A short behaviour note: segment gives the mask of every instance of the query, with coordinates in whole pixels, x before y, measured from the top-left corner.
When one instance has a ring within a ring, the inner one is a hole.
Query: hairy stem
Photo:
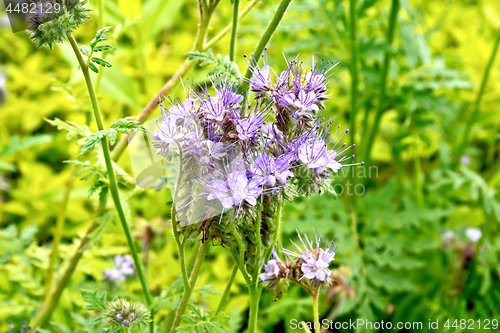
[[[258,62],[266,46],[282,20],[289,5],[292,0],[281,0],[279,5],[274,15],[266,29],[260,39],[253,53],[253,55]],[[247,81],[243,81],[239,91],[244,91],[248,88],[249,84]],[[250,78],[252,73],[249,67],[245,74],[245,78]]]
[[[474,108],[469,120],[470,121],[466,121],[466,126],[462,141],[457,151],[458,153],[456,157],[455,169],[457,168],[459,159],[464,153],[468,143],[471,130],[474,123],[479,112],[481,102],[487,83],[487,82],[497,54],[500,42],[500,33],[498,33],[492,52],[487,65],[484,72],[479,91],[474,104]]]
[[[313,305],[314,325],[314,332],[316,333],[320,333],[320,325],[321,327],[319,320],[319,307],[318,303],[319,297],[319,292],[318,290],[314,293],[313,298]]]
[[[235,61],[236,42],[236,38],[238,27],[238,23],[239,15],[238,17],[239,5],[239,0],[234,0],[233,5],[233,18],[231,34],[230,42],[229,55],[231,61]]]
[[[392,0],[391,12],[390,13],[389,27],[387,37],[387,43],[390,48],[384,54],[383,66],[380,83],[380,88],[378,105],[373,123],[370,131],[364,144],[365,153],[364,156],[364,161],[368,166],[370,157],[371,150],[379,128],[381,117],[386,107],[386,101],[387,81],[391,57],[392,57],[392,50],[390,49],[392,46],[396,29],[397,17],[400,5],[400,0]]]
[[[275,222],[274,220],[275,225],[274,236],[272,245],[268,248],[265,254],[264,258],[264,262],[270,261],[269,260],[271,256],[272,252],[272,251],[277,245],[280,235],[281,214],[282,206],[282,202],[280,199],[278,202],[278,206],[275,213]]]
[[[182,148],[178,143],[179,153],[179,171],[175,189],[174,192],[173,201],[171,211],[171,219],[174,236],[178,248],[182,277],[185,290],[190,288],[188,278],[186,265],[185,260],[184,246],[181,242],[179,233],[178,228],[178,222],[176,218],[175,202],[177,201],[178,193],[181,183],[183,169]]]
[[[137,273],[139,279],[148,305],[152,304],[152,299],[146,284],[142,269],[127,222],[123,208],[121,203],[120,196],[111,158],[107,137],[103,136],[101,143],[109,181],[111,195],[128,243],[134,262]],[[101,130],[105,130],[103,121],[90,75],[88,66],[86,64],[75,40],[71,34],[68,34],[68,38],[79,63],[84,76],[98,129]],[[150,326],[154,326],[152,322]]]
[[[253,284],[249,286],[250,300],[250,304],[248,324],[248,333],[256,333],[258,328],[258,314],[261,292],[262,288],[258,288],[258,284]]]
[[[176,329],[179,325],[181,321],[181,317],[186,310],[194,288],[200,272],[201,266],[204,260],[209,246],[209,242],[207,240],[200,248],[197,255],[195,264],[191,275],[189,281],[190,288],[184,290],[182,299],[171,327],[170,328],[170,333],[174,333]]]
[[[236,275],[238,271],[238,266],[239,265],[235,264],[232,271],[228,281],[225,289],[218,306],[215,314],[217,314],[223,310],[227,302],[230,292],[230,290],[234,281]]]

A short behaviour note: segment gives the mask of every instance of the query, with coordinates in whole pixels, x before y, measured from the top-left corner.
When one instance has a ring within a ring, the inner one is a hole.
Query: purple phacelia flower
[[[132,258],[128,255],[124,256],[116,255],[114,259],[115,265],[113,269],[109,270],[104,270],[104,275],[110,280],[117,280],[124,281],[127,275],[131,275],[135,272]]]
[[[250,180],[248,179],[244,170],[236,170],[225,175],[225,179],[216,179],[210,182],[207,186],[209,193],[207,197],[208,200],[212,200],[216,199],[220,201],[224,209],[229,209],[235,207],[240,208],[246,203],[252,207],[256,205],[257,199],[262,193],[262,189],[259,184],[254,180]]]
[[[250,168],[247,173],[251,175],[252,179],[263,185],[274,187],[277,182],[282,185],[285,184],[288,178],[294,175],[289,169],[290,169],[289,159],[281,157],[274,158],[270,156],[264,152],[260,155],[256,157],[254,161],[250,166]]]
[[[294,112],[293,117],[298,120],[303,114],[304,112],[311,111],[315,112],[319,110],[319,108],[316,104],[318,101],[315,93],[311,91],[307,92],[301,89],[297,95],[285,92],[282,96],[279,97],[279,101],[282,107],[290,109]]]
[[[325,282],[327,278],[332,274],[328,267],[335,257],[335,241],[331,242],[330,246],[323,249],[321,246],[322,240],[315,235],[315,242],[309,241],[306,234],[304,235],[305,241],[297,231],[298,236],[301,242],[302,248],[293,242],[298,251],[296,252],[288,250],[282,250],[285,254],[291,257],[294,257],[300,260],[302,275],[300,279],[304,278],[318,282]]]
[[[210,97],[206,100],[202,101],[201,105],[202,111],[206,119],[212,120],[218,122],[222,122],[225,114],[226,114],[227,110],[227,109],[223,104],[223,103],[212,97]]]
[[[243,141],[247,141],[258,138],[256,137],[261,127],[264,122],[264,116],[261,114],[250,114],[247,118],[243,119],[239,119],[235,120],[235,125],[239,140]]]

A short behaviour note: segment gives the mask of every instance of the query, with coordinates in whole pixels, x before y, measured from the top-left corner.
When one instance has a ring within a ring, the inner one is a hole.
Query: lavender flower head
[[[130,302],[122,298],[120,298],[107,304],[106,310],[102,315],[103,330],[107,331],[111,329],[111,331],[121,331],[125,329],[131,330],[137,327],[139,328],[143,325],[148,325],[151,320],[151,315],[149,310],[140,302]]]
[[[327,81],[335,64],[316,60],[312,69],[307,69],[295,60],[289,61],[285,70],[278,76],[267,63],[267,56],[263,55],[264,66],[260,67],[257,60],[253,58],[247,62],[252,76],[247,80],[255,97],[245,102],[238,85],[221,78],[211,79],[211,88],[202,85],[198,91],[189,86],[186,92],[186,102],[169,103],[173,105],[168,109],[165,103],[161,102],[162,121],[158,123],[158,130],[153,133],[154,145],[157,149],[157,153],[169,159],[173,156],[177,156],[183,173],[182,188],[177,191],[183,195],[173,198],[180,217],[189,215],[189,210],[194,206],[212,206],[203,217],[216,216],[233,210],[237,216],[244,212],[252,214],[252,210],[258,209],[257,204],[273,197],[279,199],[321,192],[323,188],[329,186],[328,178],[342,168],[363,163],[346,163],[355,156],[347,153],[354,145],[346,147],[341,141],[350,130],[339,128],[331,135],[331,121],[325,121],[320,114],[328,97],[325,93]],[[316,269],[318,278],[327,278],[320,274],[326,270],[310,266],[311,270]],[[198,214],[196,218],[187,218],[188,223],[200,222]]]
[[[259,276],[263,284],[275,288],[280,285],[280,281],[288,280],[299,284],[308,288],[308,291],[314,290],[321,286],[329,286],[333,282],[332,273],[329,267],[335,256],[335,241],[327,242],[328,247],[322,247],[322,239],[316,235],[314,241],[309,241],[307,235],[301,236],[297,231],[302,247],[292,242],[295,246],[297,250],[293,251],[286,249],[282,250],[287,260],[282,261],[278,256],[275,250],[273,250],[273,258],[264,264],[264,272]]]
[[[302,244],[302,248],[292,242],[298,250],[296,252],[284,249],[284,253],[301,261],[301,270],[303,274],[300,279],[306,278],[315,282],[326,282],[328,277],[330,277],[331,273],[329,269],[329,265],[335,258],[335,241],[331,242],[329,246],[325,248],[321,247],[322,240],[315,235],[315,241],[313,242],[308,240],[307,235],[304,235],[305,241],[297,231],[297,234]]]
[[[122,255],[116,255],[114,259],[115,265],[113,269],[109,270],[104,270],[105,277],[112,281],[125,281],[127,275],[131,275],[135,272],[134,268],[133,261],[130,255],[120,256]]]

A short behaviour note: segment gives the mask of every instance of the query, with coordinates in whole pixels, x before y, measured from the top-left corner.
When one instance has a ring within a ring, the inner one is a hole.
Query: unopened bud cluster
[[[52,50],[53,44],[62,43],[67,36],[80,25],[90,18],[89,13],[91,10],[87,8],[87,1],[75,0],[48,0],[43,2],[43,6],[38,6],[37,11],[28,18],[30,24],[27,31],[31,41],[38,47],[48,47]]]
[[[150,312],[141,302],[130,302],[121,298],[109,303],[106,310],[103,314],[103,328],[105,331],[112,330],[120,330],[124,328],[131,329],[143,325],[147,325],[151,320]]]

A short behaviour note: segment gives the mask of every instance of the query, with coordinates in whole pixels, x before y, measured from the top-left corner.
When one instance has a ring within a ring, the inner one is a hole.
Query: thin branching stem
[[[466,123],[466,127],[464,132],[462,141],[457,151],[458,153],[456,157],[455,170],[461,156],[463,155],[466,149],[468,143],[471,130],[473,125],[475,121],[480,108],[482,97],[484,93],[488,80],[491,70],[493,66],[500,43],[500,33],[498,33],[494,46],[487,65],[485,69],[478,94],[474,103],[474,107],[470,119]]]
[[[260,39],[257,45],[254,50],[253,55],[257,62],[263,53],[264,49],[268,43],[281,22],[291,1],[292,0],[281,0],[279,5],[274,15],[266,29]],[[244,80],[240,88],[240,91],[244,91],[248,88],[249,82]],[[250,78],[252,73],[249,67],[245,74],[245,78]]]
[[[366,140],[363,145],[365,150],[364,157],[364,161],[368,166],[372,147],[377,135],[382,115],[386,107],[386,96],[388,76],[390,62],[393,53],[392,46],[396,30],[398,12],[400,7],[400,0],[392,0],[391,13],[390,11],[389,27],[387,35],[387,42],[389,49],[385,52],[383,62],[383,67],[380,82],[380,89],[377,109],[374,120]]]
[[[128,243],[134,262],[137,273],[139,279],[148,305],[152,304],[152,299],[149,291],[147,287],[143,272],[127,222],[126,217],[121,202],[120,196],[111,158],[108,141],[105,135],[101,140],[103,154],[109,181],[111,195]],[[101,113],[99,107],[96,95],[90,75],[89,69],[85,62],[76,42],[73,36],[69,33],[68,39],[78,60],[82,72],[84,76],[98,129],[104,131],[105,129]]]
[[[175,203],[178,198],[178,194],[182,179],[183,171],[183,166],[182,149],[179,143],[178,145],[179,153],[179,171],[175,189],[174,192],[173,201],[171,209],[171,220],[174,237],[177,245],[179,255],[179,259],[181,268],[181,273],[183,281],[184,286],[185,290],[190,288],[188,278],[187,270],[185,260],[184,246],[181,242],[179,233],[178,228],[179,228],[177,219],[176,218],[176,214]]]
[[[238,266],[236,263],[233,268],[230,276],[225,289],[218,306],[216,311],[216,315],[217,314],[222,311],[223,311],[230,293],[230,290],[233,284],[236,275],[238,271]]]
[[[203,243],[199,249],[195,264],[191,275],[189,281],[190,288],[184,290],[182,299],[177,311],[173,322],[170,328],[169,332],[174,333],[176,329],[180,324],[182,316],[186,310],[188,305],[197,280],[200,272],[201,267],[206,255],[210,242],[206,241],[207,242]]]
[[[234,0],[233,5],[233,17],[231,33],[230,41],[229,56],[231,61],[235,61],[236,44],[236,40],[238,28],[238,21],[239,17],[238,13],[239,11],[239,0]]]

